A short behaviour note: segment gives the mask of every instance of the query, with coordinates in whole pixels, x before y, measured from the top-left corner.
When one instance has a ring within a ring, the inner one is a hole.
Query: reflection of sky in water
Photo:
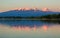
[[[60,38],[60,24],[56,23],[51,23],[39,21],[0,21],[0,38]]]

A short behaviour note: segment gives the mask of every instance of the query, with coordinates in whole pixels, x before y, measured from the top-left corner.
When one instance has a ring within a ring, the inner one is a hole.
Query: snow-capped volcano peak
[[[23,10],[31,10],[31,8],[23,8]]]
[[[49,9],[47,8],[42,8],[42,11],[47,12],[45,11],[49,11]]]
[[[37,10],[37,8],[17,8],[14,10]]]

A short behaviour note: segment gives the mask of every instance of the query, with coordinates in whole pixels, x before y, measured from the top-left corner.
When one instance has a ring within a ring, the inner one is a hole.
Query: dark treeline
[[[0,19],[23,19],[21,18],[30,19],[44,19],[48,20],[51,19],[49,20],[54,19],[60,20],[60,14],[51,14],[49,15],[41,16],[35,17],[33,16],[27,17],[15,16],[10,16],[4,17],[0,17]]]
[[[52,14],[50,15],[42,16],[39,18],[46,19],[60,19],[60,14]]]
[[[28,19],[60,19],[60,14],[51,14],[50,15],[40,16],[36,17],[30,16],[32,17],[25,17]]]

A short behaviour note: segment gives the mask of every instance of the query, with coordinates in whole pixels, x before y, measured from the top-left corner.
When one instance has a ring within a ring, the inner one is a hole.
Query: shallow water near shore
[[[33,20],[0,20],[0,38],[60,38],[60,21],[45,21],[35,20],[31,21]]]

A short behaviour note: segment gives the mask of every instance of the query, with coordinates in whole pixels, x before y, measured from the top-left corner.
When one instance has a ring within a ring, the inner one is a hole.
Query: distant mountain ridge
[[[17,16],[24,17],[28,17],[32,16],[35,17],[47,15],[52,14],[60,14],[60,12],[56,12],[48,11],[44,11],[31,9],[29,10],[12,10],[0,13],[0,17],[13,17],[11,16],[19,17]]]

